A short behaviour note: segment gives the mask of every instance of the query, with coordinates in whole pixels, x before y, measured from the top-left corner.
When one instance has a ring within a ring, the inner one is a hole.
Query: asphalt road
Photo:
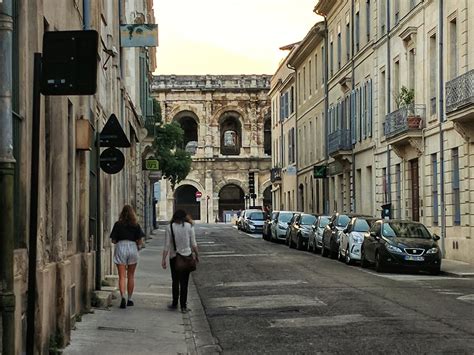
[[[201,257],[199,269],[193,276],[213,334],[225,354],[285,353],[404,354],[474,354],[474,279],[418,274],[379,274],[371,269],[363,269],[306,252],[290,249],[285,245],[262,240],[260,235],[250,235],[239,231],[230,225],[197,225],[196,231]]]

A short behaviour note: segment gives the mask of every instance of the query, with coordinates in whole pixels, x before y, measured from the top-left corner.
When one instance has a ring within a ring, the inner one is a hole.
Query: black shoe
[[[192,310],[186,307],[181,307],[181,312],[183,313],[187,313],[191,311]]]
[[[125,298],[122,298],[120,306],[120,308],[125,309],[126,307],[126,302]]]
[[[176,310],[177,309],[177,305],[175,304],[170,304],[166,307],[168,307],[168,309],[172,310]]]
[[[130,306],[134,306],[134,302],[132,300],[128,300],[126,305],[128,306],[126,307]]]

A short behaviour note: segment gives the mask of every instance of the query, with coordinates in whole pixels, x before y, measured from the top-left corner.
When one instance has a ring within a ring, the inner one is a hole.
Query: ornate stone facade
[[[197,220],[208,222],[229,220],[239,210],[252,205],[258,206],[271,205],[271,188],[270,175],[271,155],[270,109],[268,93],[270,85],[270,75],[223,75],[187,76],[164,75],[154,77],[151,94],[161,103],[163,122],[177,121],[185,132],[184,148],[192,154],[193,161],[190,175],[172,190],[167,180],[162,180],[161,197],[159,203],[158,220],[169,220],[175,208],[184,208]],[[253,199],[249,180],[252,174],[255,184]],[[203,194],[199,202],[196,196],[197,190]]]

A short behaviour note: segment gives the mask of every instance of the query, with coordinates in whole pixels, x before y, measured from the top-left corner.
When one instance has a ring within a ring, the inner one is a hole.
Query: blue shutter
[[[350,117],[351,121],[350,125],[352,141],[352,145],[356,143],[356,136],[355,117],[355,92],[353,89],[350,95]]]
[[[365,141],[366,135],[366,87],[365,83],[364,83],[361,89],[361,102],[362,100],[361,109],[362,112],[361,117],[361,121],[362,139],[364,139]]]
[[[372,137],[372,127],[373,113],[372,106],[373,108],[372,95],[372,79],[370,79],[368,83],[369,84],[368,88],[369,88],[368,92],[369,94],[369,98],[368,102],[369,106],[369,112],[368,117],[369,115],[368,124],[368,136],[371,137]]]
[[[358,128],[358,141],[361,142],[362,140],[362,124],[361,126],[362,120],[362,92],[361,88],[359,88],[357,89],[358,97],[357,108],[358,118],[356,124],[357,122]]]

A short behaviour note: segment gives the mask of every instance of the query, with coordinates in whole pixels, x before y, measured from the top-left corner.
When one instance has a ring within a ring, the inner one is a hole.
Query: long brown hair
[[[136,215],[134,209],[129,205],[125,205],[122,210],[119,217],[119,222],[125,225],[130,225],[134,226],[138,224]]]
[[[170,222],[170,223],[183,224],[185,223],[183,222],[187,222],[191,224],[193,224],[194,223],[190,215],[185,212],[184,210],[180,209],[179,209],[175,211]]]

